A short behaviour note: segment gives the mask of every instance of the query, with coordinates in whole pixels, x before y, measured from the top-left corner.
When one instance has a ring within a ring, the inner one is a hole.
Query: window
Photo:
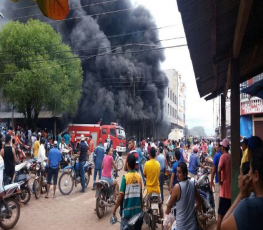
[[[116,128],[117,133],[118,135],[118,139],[122,139],[125,140],[126,138],[125,130],[124,129]]]
[[[116,137],[116,130],[114,129],[110,129],[110,135],[114,137]]]
[[[107,128],[103,128],[102,130],[102,134],[106,135],[107,133]]]
[[[168,105],[168,109],[167,113],[169,114],[170,113],[169,106],[169,102]]]

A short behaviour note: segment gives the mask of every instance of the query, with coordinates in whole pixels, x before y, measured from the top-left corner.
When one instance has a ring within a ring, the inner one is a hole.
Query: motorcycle
[[[62,169],[69,165],[71,156],[73,155],[73,152],[71,148],[68,149],[64,148],[62,152],[62,160],[60,164],[60,168]]]
[[[20,195],[20,191],[19,184],[15,183],[4,186],[4,190],[0,192],[0,227],[3,229],[10,229],[14,227],[17,223],[19,219],[20,215],[20,205],[18,199],[20,198],[16,197]]]
[[[157,226],[156,225],[157,223],[161,224],[162,222],[161,215],[160,217],[159,204],[160,194],[152,193],[153,194],[148,194],[148,197],[146,202],[144,198],[144,211],[145,209],[144,221],[148,226],[150,228],[153,230],[155,230]]]
[[[111,207],[116,204],[113,196],[115,188],[115,186],[111,186],[107,181],[103,180],[99,180],[99,181],[95,183],[96,195],[95,193],[96,203],[96,211],[98,218],[102,218],[107,208],[107,207]],[[115,179],[118,177],[118,173],[115,169],[112,173],[113,178]]]
[[[202,198],[203,202],[201,207],[197,212],[197,218],[200,230],[205,230],[206,228],[206,224],[209,218],[210,219],[215,218],[215,205],[213,193],[210,188],[209,175],[210,173],[208,169],[200,169],[197,176],[191,178],[191,179],[195,184],[199,193]],[[195,169],[198,170],[198,168]]]
[[[39,199],[41,194],[44,193],[44,190],[47,191],[47,180],[45,174],[46,176],[46,164],[44,161],[43,163],[37,162],[36,168],[36,172],[35,177],[33,184],[33,188],[36,199]]]
[[[20,188],[21,192],[19,195],[19,199],[21,203],[26,204],[30,201],[31,197],[31,191],[29,187],[29,182],[30,178],[28,168],[30,165],[27,163],[29,162],[25,162],[15,166],[15,178],[14,182],[20,185]]]
[[[59,179],[58,185],[59,187],[59,191],[64,195],[68,195],[72,192],[74,184],[76,188],[77,186],[78,185],[76,184],[81,183],[81,176],[79,167],[79,163],[77,160],[78,157],[70,157],[69,161],[70,161],[69,165],[63,168],[62,173]],[[90,176],[92,175],[92,168],[94,168],[94,166],[92,162],[86,161],[86,164],[84,165],[85,181],[85,189],[88,185],[90,180]]]
[[[117,165],[118,170],[121,170],[123,168],[124,164],[122,157],[120,156],[119,155],[117,151],[114,151],[113,156],[114,154],[115,159],[114,160],[116,167]]]
[[[166,184],[169,188],[170,184],[170,181],[172,173],[172,169],[168,166],[165,171],[164,178],[164,184]]]

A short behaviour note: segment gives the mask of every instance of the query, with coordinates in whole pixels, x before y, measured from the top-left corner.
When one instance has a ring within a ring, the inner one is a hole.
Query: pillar
[[[232,203],[238,194],[238,179],[240,163],[240,98],[239,77],[239,59],[232,59],[231,62],[231,181],[232,199]]]
[[[226,137],[226,115],[225,102],[225,98],[223,94],[221,94],[221,139],[227,138]]]

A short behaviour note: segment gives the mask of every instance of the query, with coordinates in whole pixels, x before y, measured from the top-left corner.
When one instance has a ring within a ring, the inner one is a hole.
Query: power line
[[[142,53],[147,52],[160,50],[172,48],[176,48],[186,46],[188,45],[184,44],[182,45],[173,46],[167,47],[162,47],[150,49],[138,51],[134,51],[118,53],[110,53],[110,54],[108,53],[117,49],[114,49],[100,54],[87,56],[83,57],[78,57],[79,58],[82,60],[88,60],[95,57],[99,57],[107,55],[121,55],[131,53],[135,54],[136,53]],[[46,68],[32,69],[28,71],[33,71],[44,70],[57,67],[58,66],[63,66],[71,63],[76,61],[78,60],[76,60],[68,62],[59,64],[57,62],[56,66],[53,66]],[[15,72],[5,73],[0,73],[0,75],[10,75],[15,74],[21,72],[19,71]],[[72,59],[77,58],[77,57],[72,57],[67,59]],[[62,58],[61,60],[63,60]]]
[[[107,38],[107,39],[112,38],[128,36],[129,35],[141,33],[151,31],[164,29],[177,26],[182,24],[175,24],[171,25],[165,26],[149,29],[143,30],[131,32],[127,33],[111,35],[98,38],[84,39],[78,40],[74,42],[74,44],[80,42],[84,42],[84,41],[88,42],[96,40],[101,40]],[[57,43],[51,44],[46,47],[47,48],[54,46],[61,45],[69,45],[71,44],[62,43],[64,42],[61,42]],[[17,50],[9,50],[5,51],[8,52],[16,51]],[[2,52],[0,52],[0,53],[4,53]]]
[[[154,43],[164,41],[170,41],[172,40],[186,38],[184,37],[177,37],[173,38],[165,39],[160,40],[147,42],[137,43],[133,43],[122,45],[111,46],[98,48],[83,49],[75,50],[70,50],[53,52],[49,53],[50,52],[41,53],[37,53],[42,55],[49,54],[55,54],[72,52],[85,51],[94,50],[98,50],[110,48],[114,48],[115,47],[120,48],[128,46],[134,46],[132,45],[139,46],[156,46],[156,44],[152,44],[152,45],[149,43]],[[61,60],[59,59],[50,58],[48,59],[38,59],[31,61],[24,60],[16,61],[9,60],[4,62],[0,62],[0,64],[14,63],[29,62],[34,62],[50,60]],[[28,55],[22,57],[28,57],[33,56],[36,54],[32,54]],[[13,57],[19,56],[17,55],[9,55]],[[0,51],[0,55],[2,53],[2,54],[6,52],[1,52]]]

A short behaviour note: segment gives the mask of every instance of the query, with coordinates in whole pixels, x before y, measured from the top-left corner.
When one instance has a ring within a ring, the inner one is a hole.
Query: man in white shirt
[[[65,139],[63,138],[62,137],[61,142],[59,145],[59,149],[61,152],[62,153],[65,148],[67,149],[68,148],[65,142]]]
[[[43,138],[41,138],[40,143],[40,145],[38,153],[38,162],[39,162],[43,163],[46,159],[47,161],[45,146],[45,139]]]

